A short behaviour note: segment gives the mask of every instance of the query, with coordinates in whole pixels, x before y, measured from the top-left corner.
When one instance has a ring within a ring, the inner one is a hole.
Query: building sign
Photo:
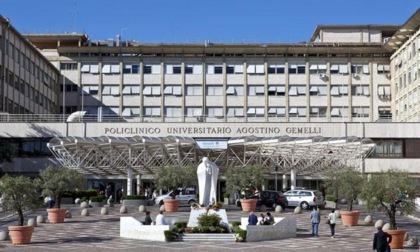
[[[298,126],[289,126],[285,127],[273,126],[242,126],[238,125],[226,126],[172,126],[162,124],[164,125],[159,126],[157,125],[145,127],[144,126],[138,127],[104,127],[104,135],[119,135],[123,136],[130,135],[166,136],[171,135],[196,137],[201,136],[221,137],[228,136],[230,137],[235,136],[258,135],[268,136],[291,135],[322,135],[323,132],[322,127]]]
[[[213,140],[215,141],[207,140],[196,140],[196,143],[199,149],[227,149],[228,143],[228,141],[226,140]]]

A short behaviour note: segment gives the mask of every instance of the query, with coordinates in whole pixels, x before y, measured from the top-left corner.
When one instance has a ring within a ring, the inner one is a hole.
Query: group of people
[[[319,236],[318,232],[319,228],[319,224],[321,221],[321,213],[319,209],[315,206],[310,214],[311,225],[312,229],[312,236],[315,237],[315,236],[318,237]],[[328,220],[327,224],[329,224],[332,238],[335,238],[335,232],[336,218],[335,211],[336,210],[332,209],[328,216]]]
[[[382,227],[378,227],[378,232],[374,234],[373,245],[373,250],[376,250],[378,252],[385,252],[390,251],[389,243],[393,242],[392,241],[392,236],[382,230]],[[318,237],[318,229],[321,218],[321,214],[317,207],[314,207],[312,213],[311,211],[310,217],[312,228],[312,235],[314,238],[314,236]],[[336,210],[332,209],[328,216],[328,219],[327,224],[329,224],[332,238],[335,238],[335,234],[336,216],[335,211]]]
[[[253,213],[255,212],[250,212],[250,214],[248,220],[248,225],[269,225],[273,223],[274,222],[274,218],[272,217],[270,212],[267,212],[266,215],[262,214],[261,214],[259,219],[257,216]]]
[[[146,213],[145,220],[141,223],[144,225],[166,225],[165,217],[163,213],[163,211],[160,211],[158,215],[156,217],[154,223],[150,215],[150,211],[146,211]]]

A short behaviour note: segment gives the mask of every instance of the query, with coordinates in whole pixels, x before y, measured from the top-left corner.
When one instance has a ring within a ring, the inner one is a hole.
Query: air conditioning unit
[[[355,73],[351,75],[355,78],[358,78],[359,76],[359,75]]]
[[[386,74],[386,78],[390,79],[391,78],[391,74],[387,73],[389,74]]]
[[[320,79],[325,79],[326,78],[326,74],[319,74]]]

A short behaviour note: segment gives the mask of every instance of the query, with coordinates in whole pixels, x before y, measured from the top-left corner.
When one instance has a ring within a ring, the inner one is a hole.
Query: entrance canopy
[[[259,164],[267,167],[274,172],[285,174],[294,169],[298,175],[313,175],[328,169],[335,169],[346,166],[358,167],[371,152],[375,146],[372,140],[354,137],[334,138],[326,138],[319,136],[301,138],[285,136],[265,137],[247,136],[230,138],[227,149],[219,150],[206,150],[200,149],[193,138],[176,136],[160,137],[135,136],[131,137],[122,137],[103,136],[95,138],[83,137],[76,137],[54,138],[48,143],[48,147],[60,163],[64,166],[78,169],[85,174],[110,175],[126,175],[129,168],[139,174],[154,174],[160,167],[172,165],[198,165],[203,156],[207,156],[221,168]]]

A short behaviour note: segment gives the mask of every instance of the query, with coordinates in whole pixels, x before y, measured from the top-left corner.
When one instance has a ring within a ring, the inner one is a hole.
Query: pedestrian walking
[[[390,244],[392,240],[392,236],[382,230],[382,227],[377,227],[378,231],[379,232],[375,233],[373,241],[373,250],[375,250],[378,252],[386,252],[390,251],[389,242]]]
[[[336,218],[335,211],[336,210],[332,209],[330,214],[328,216],[328,222],[330,223],[328,223],[330,227],[331,235],[332,238],[335,238],[335,232]]]
[[[310,215],[310,217],[312,228],[312,235],[314,238],[314,236],[318,237],[318,231],[320,216],[320,212],[319,212],[317,207],[315,206],[313,209],[313,210]]]

